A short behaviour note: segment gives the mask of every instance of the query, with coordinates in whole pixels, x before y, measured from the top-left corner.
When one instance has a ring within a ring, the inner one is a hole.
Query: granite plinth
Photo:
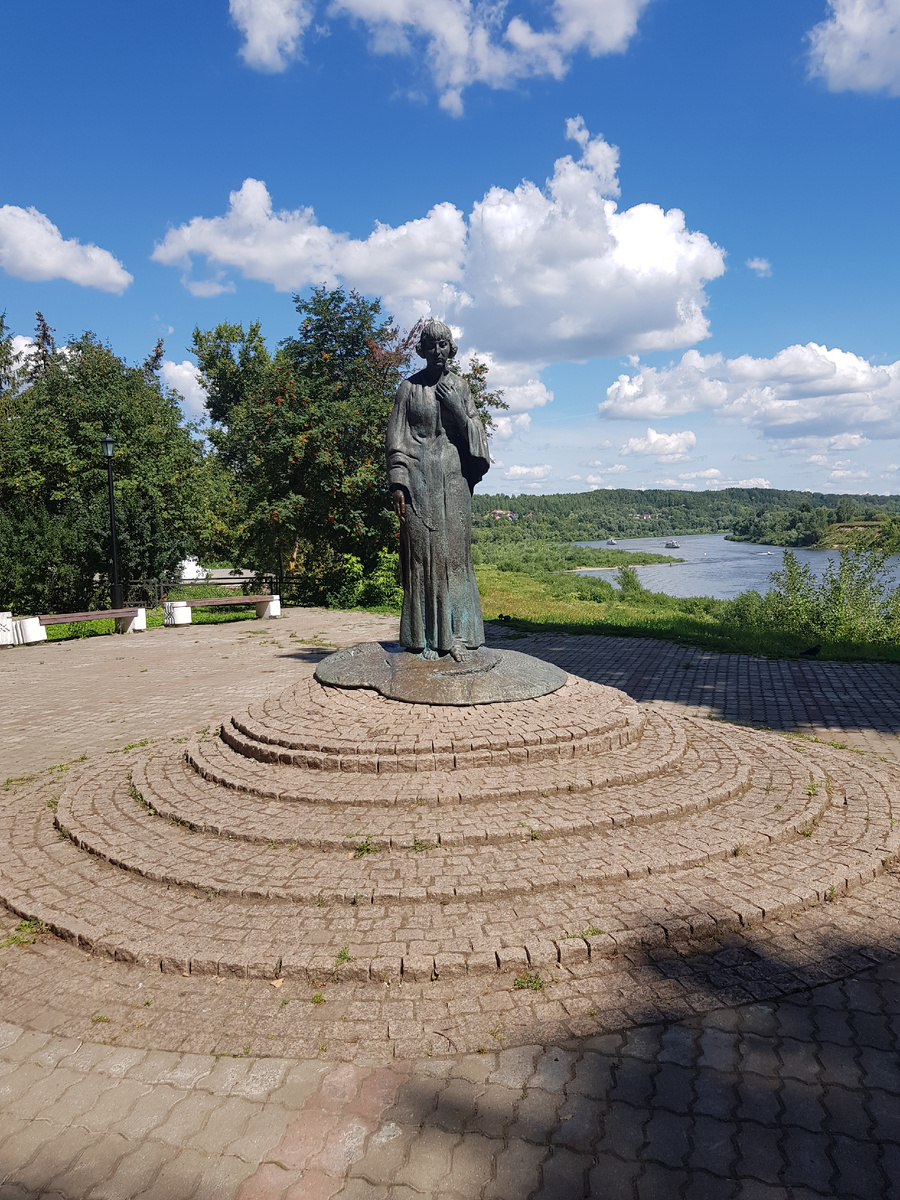
[[[408,651],[397,643],[370,642],[348,647],[329,656],[318,665],[314,676],[322,684],[335,687],[372,689],[389,699],[418,704],[463,706],[529,700],[554,692],[566,684],[567,674],[555,665],[519,652],[482,648],[468,651],[465,661],[457,662],[450,654],[430,661]]]

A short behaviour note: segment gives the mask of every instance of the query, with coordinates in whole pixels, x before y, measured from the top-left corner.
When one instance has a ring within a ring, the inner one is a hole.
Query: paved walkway
[[[94,988],[115,990],[118,968],[56,943],[0,948],[0,1198],[0,1200],[124,1200],[130,1198],[413,1200],[524,1200],[534,1198],[810,1200],[814,1197],[896,1200],[900,1192],[900,966],[894,958],[876,966],[862,939],[835,969],[843,978],[769,1000],[726,1007],[712,996],[692,1018],[650,1022],[579,1042],[533,1045],[504,1050],[501,1033],[478,1054],[381,1066],[331,1062],[324,1047],[316,1059],[251,1058],[237,1045],[230,1056],[176,1053],[113,1044],[98,1010],[95,1037],[75,1039],[42,1032],[39,1015],[54,1001],[47,954],[58,971],[59,1006],[83,972],[91,972]],[[396,621],[362,615],[293,610],[278,624],[238,623],[24,648],[0,653],[0,778],[14,778],[219,719],[233,701],[273,691],[324,643],[339,645],[395,633]],[[622,688],[639,700],[721,718],[803,732],[900,759],[900,667],[776,662],[710,654],[647,640],[540,636],[510,642],[584,676]],[[7,984],[26,975],[33,963],[42,999],[30,1009]],[[180,1019],[204,1022],[204,993],[190,994],[185,983]],[[736,943],[731,962],[753,993],[753,972]],[[881,912],[900,879],[888,875],[878,883]],[[132,1004],[137,1028],[146,1003],[137,984]]]

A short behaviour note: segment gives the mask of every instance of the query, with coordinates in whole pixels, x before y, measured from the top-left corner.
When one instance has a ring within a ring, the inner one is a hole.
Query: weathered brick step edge
[[[857,840],[841,836],[839,809],[831,807],[820,824],[821,844],[793,842],[783,847],[774,863],[768,855],[761,870],[751,857],[725,860],[669,878],[628,881],[610,895],[579,894],[566,916],[540,922],[544,909],[517,905],[506,936],[470,941],[470,950],[438,933],[412,943],[377,947],[383,952],[371,955],[371,943],[360,943],[357,917],[366,907],[341,906],[340,921],[317,919],[317,908],[303,914],[311,928],[302,947],[297,945],[297,908],[274,903],[216,900],[217,935],[206,936],[196,928],[205,903],[134,878],[125,892],[109,876],[121,874],[54,835],[45,811],[3,813],[20,842],[32,831],[31,851],[9,858],[5,840],[0,876],[1,901],[21,917],[43,919],[57,935],[96,953],[170,970],[241,976],[304,978],[315,981],[329,963],[339,975],[331,949],[349,946],[351,978],[429,978],[451,978],[456,974],[519,969],[552,961],[583,962],[599,952],[604,970],[610,969],[609,955],[619,950],[657,947],[691,937],[712,935],[797,912],[874,879],[898,850],[900,833],[890,822],[890,795],[876,773],[868,772],[870,801],[861,800],[851,822]],[[860,789],[859,773],[834,764],[833,776],[848,797]],[[594,925],[606,933],[566,938],[563,933]],[[74,900],[82,901],[88,914],[71,916]],[[66,880],[70,886],[65,893],[48,879]],[[137,930],[122,931],[129,911]],[[889,788],[896,802],[897,778]],[[149,917],[158,927],[140,926]],[[111,881],[109,907],[103,902]],[[28,796],[15,797],[24,806]]]
[[[446,741],[446,750],[440,750],[441,742],[433,739],[397,744],[386,754],[382,744],[354,742],[323,744],[319,739],[296,737],[296,748],[287,748],[262,735],[261,728],[244,716],[233,716],[221,727],[221,736],[231,748],[246,757],[265,763],[276,763],[301,769],[358,773],[392,773],[476,768],[491,765],[546,763],[602,753],[621,748],[638,740],[642,731],[643,719],[630,724],[627,715],[590,735],[571,729],[533,735],[534,741],[527,741],[528,735],[519,735],[518,745],[509,745],[513,739],[468,739],[463,750]],[[636,710],[636,718],[644,715]]]
[[[552,748],[559,743],[571,742],[575,745],[608,732],[629,726],[639,729],[644,719],[644,712],[632,701],[606,713],[602,711],[585,712],[579,725],[560,723],[552,728],[515,728],[506,720],[498,728],[481,733],[463,728],[442,735],[431,723],[416,736],[414,722],[393,740],[385,740],[382,731],[344,726],[337,735],[325,736],[315,727],[313,715],[286,727],[283,723],[265,722],[255,718],[251,709],[232,718],[237,726],[250,738],[274,748],[313,751],[329,755],[377,754],[389,758],[396,755],[451,754],[529,747],[535,749],[543,748],[552,754]]]
[[[473,770],[398,773],[384,776],[364,773],[342,775],[338,788],[331,773],[316,771],[305,773],[279,765],[258,763],[235,752],[219,739],[192,740],[185,749],[185,759],[203,778],[227,788],[266,799],[344,806],[362,803],[411,804],[491,803],[506,799],[534,800],[559,794],[588,791],[604,786],[640,783],[665,773],[682,759],[688,747],[686,725],[665,712],[651,711],[642,740],[591,760],[573,759],[523,766],[493,765]]]
[[[571,675],[562,689],[543,697],[496,706],[429,706],[427,728],[419,737],[414,732],[422,723],[422,714],[412,705],[386,699],[371,691],[360,689],[346,690],[322,687],[310,675],[279,695],[249,706],[249,718],[288,744],[295,738],[322,737],[327,745],[349,741],[355,745],[378,747],[375,753],[395,754],[399,743],[412,753],[418,742],[438,741],[434,749],[445,753],[458,743],[458,749],[499,748],[512,744],[536,744],[545,733],[550,741],[571,736],[557,731],[572,729],[579,736],[588,735],[613,712],[622,711],[641,719],[636,703],[619,691]]]
[[[490,715],[448,706],[429,706],[427,723],[419,715],[405,711],[398,721],[397,708],[413,708],[388,701],[392,708],[377,705],[374,695],[358,713],[335,713],[335,700],[323,704],[329,689],[320,689],[323,699],[310,697],[289,711],[282,707],[273,715],[271,703],[251,705],[239,718],[247,736],[286,749],[319,751],[327,754],[370,753],[385,755],[431,753],[459,753],[553,744],[590,738],[628,723],[640,725],[643,719],[641,707],[618,691],[571,678],[569,684],[556,694],[557,703],[543,713],[532,710],[533,701],[507,703]],[[379,722],[379,713],[390,717],[390,722]]]
[[[157,882],[245,898],[274,898],[308,904],[320,896],[333,899],[358,894],[374,904],[411,902],[414,898],[455,899],[461,887],[471,899],[472,879],[490,880],[480,885],[477,902],[501,900],[531,892],[604,885],[647,874],[672,874],[714,859],[769,846],[813,827],[821,819],[827,800],[824,773],[803,763],[789,794],[775,788],[768,794],[762,785],[729,806],[674,819],[661,828],[620,830],[582,835],[574,852],[562,841],[537,839],[500,847],[495,844],[416,854],[410,847],[360,858],[342,853],[308,858],[282,847],[248,849],[246,843],[235,845],[214,835],[190,832],[146,813],[129,794],[127,781],[87,781],[61,797],[54,821],[81,848],[128,871]],[[817,798],[805,794],[811,777],[818,782]],[[762,768],[763,781],[774,778]]]
[[[343,739],[356,736],[361,741],[409,739],[411,729],[422,717],[415,712],[417,706],[383,698],[374,692],[356,688],[351,691],[322,687],[310,674],[299,684],[247,706],[250,718],[289,738],[298,732],[322,728],[324,737]],[[543,698],[506,703],[493,714],[484,706],[468,707],[429,705],[429,735],[442,738],[495,737],[507,731],[537,730],[576,725],[588,733],[603,716],[621,710],[629,711],[637,703],[619,690],[569,675],[567,685]]]
[[[200,777],[185,761],[179,748],[162,748],[135,763],[132,781],[143,803],[159,815],[196,831],[244,841],[270,843],[319,850],[354,850],[366,834],[382,846],[403,849],[421,845],[464,846],[517,841],[532,834],[544,838],[575,835],[630,825],[644,825],[708,808],[736,797],[749,786],[752,770],[747,758],[723,740],[701,739],[702,753],[691,744],[672,774],[651,778],[643,788],[612,787],[531,801],[515,796],[473,809],[442,805],[419,804],[409,807],[362,803],[341,809],[262,799],[227,789]]]

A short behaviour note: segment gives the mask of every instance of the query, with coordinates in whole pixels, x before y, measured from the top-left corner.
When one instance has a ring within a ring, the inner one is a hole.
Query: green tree
[[[415,336],[401,333],[390,319],[382,318],[379,301],[368,301],[355,292],[321,287],[307,300],[293,297],[303,319],[296,337],[286,338],[272,358],[255,324],[246,333],[242,326],[222,325],[205,333],[195,329],[194,344],[208,398],[206,407],[213,424],[209,435],[231,477],[238,518],[233,529],[235,554],[249,557],[258,569],[282,569],[302,583],[308,598],[322,600],[339,588],[347,554],[357,557],[367,572],[375,566],[381,549],[394,547],[396,532],[385,483],[383,436],[401,371],[408,365]]]
[[[99,439],[108,432],[115,441],[114,471],[120,575],[124,580],[160,576],[175,569],[180,560],[214,542],[224,500],[221,474],[190,426],[183,425],[176,395],[145,375],[144,368],[131,368],[88,333],[61,353],[52,344],[52,330],[33,359],[30,382],[8,398],[5,422],[0,423],[0,606],[20,612],[69,611],[84,607],[104,607],[108,602],[108,512],[106,472]]]
[[[48,372],[51,367],[58,362],[57,355],[57,349],[54,337],[55,330],[51,328],[42,314],[39,310],[36,314],[35,336],[24,370],[24,374],[29,381],[33,382]]]
[[[6,315],[4,311],[0,316],[0,402],[5,393],[13,388],[18,372],[12,345],[12,333],[6,322]]]
[[[249,397],[257,394],[272,364],[259,323],[255,321],[245,333],[242,324],[222,323],[213,330],[204,332],[195,326],[192,347],[198,361],[201,381],[207,393],[205,406],[211,422],[225,426]],[[223,445],[222,450],[227,453],[228,447]]]
[[[247,329],[227,322],[205,332],[195,328],[193,346],[207,394],[206,408],[212,423],[209,436],[230,476],[235,502],[233,553],[257,568],[285,572],[305,598],[318,601],[367,594],[365,580],[384,579],[388,554],[395,554],[397,528],[387,492],[384,456],[384,434],[398,384],[413,364],[421,323],[404,332],[381,310],[380,300],[368,300],[357,292],[321,286],[308,298],[292,297],[301,320],[297,334],[282,341],[273,357],[266,347],[258,322]],[[466,375],[482,419],[490,426],[490,408],[505,408],[501,393],[487,390],[487,366],[475,359]]]
[[[509,405],[503,398],[504,393],[502,389],[490,391],[487,382],[488,364],[473,355],[468,371],[463,372],[456,366],[455,359],[451,363],[451,369],[466,379],[478,414],[489,434],[494,430],[495,424],[491,410],[509,410]]]

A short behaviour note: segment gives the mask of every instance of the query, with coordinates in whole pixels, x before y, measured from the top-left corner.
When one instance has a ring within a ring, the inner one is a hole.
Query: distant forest
[[[753,488],[733,488],[695,493],[671,490],[638,490],[620,489],[538,496],[474,495],[473,514],[478,539],[540,538],[578,541],[725,532],[734,539],[777,545],[816,545],[826,534],[830,525],[858,521],[877,521],[900,512],[900,496],[840,495],[788,490]],[[491,517],[493,511],[516,514],[515,519]]]

